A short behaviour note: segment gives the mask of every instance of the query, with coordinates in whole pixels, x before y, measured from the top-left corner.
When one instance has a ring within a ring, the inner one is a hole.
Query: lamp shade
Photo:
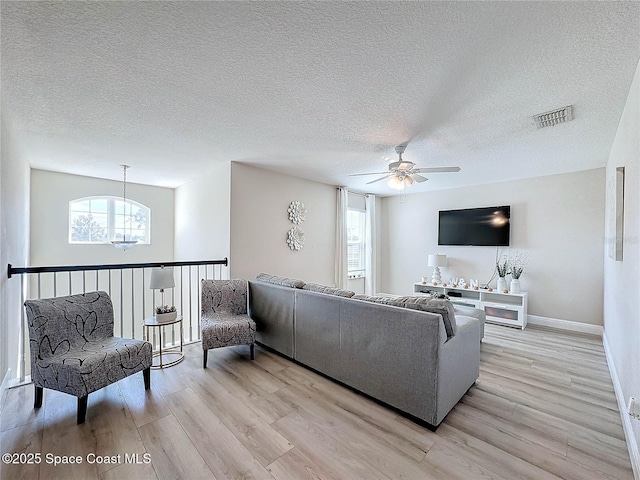
[[[149,289],[158,289],[171,288],[175,287],[174,277],[173,272],[173,268],[154,268],[151,272],[150,282]]]
[[[437,254],[435,255],[429,255],[428,258],[428,266],[439,267],[448,265],[447,264],[447,256],[445,255]]]

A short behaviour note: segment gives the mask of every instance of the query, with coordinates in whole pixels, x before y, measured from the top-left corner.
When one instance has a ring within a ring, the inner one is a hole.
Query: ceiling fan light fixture
[[[409,187],[411,186],[415,183],[414,179],[409,176],[407,176],[404,178],[404,182],[408,188]]]
[[[394,175],[389,179],[387,183],[390,188],[401,191],[405,188],[405,184],[402,179],[401,180],[398,176]]]

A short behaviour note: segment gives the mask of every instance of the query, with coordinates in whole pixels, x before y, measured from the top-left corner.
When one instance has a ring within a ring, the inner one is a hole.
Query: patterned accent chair
[[[201,323],[203,358],[203,368],[207,368],[208,349],[238,345],[250,345],[250,354],[252,361],[254,357],[254,347],[256,324],[247,314],[247,281],[239,279],[229,280],[208,280],[202,279]]]
[[[150,389],[150,369],[152,362],[152,345],[145,341],[114,337],[114,319],[112,302],[106,292],[98,291],[78,295],[25,301],[29,332],[31,359],[31,377],[35,387],[35,397],[34,408],[41,408],[44,388],[60,391],[78,397],[77,424],[84,424],[89,394],[139,371],[143,372],[145,389]]]

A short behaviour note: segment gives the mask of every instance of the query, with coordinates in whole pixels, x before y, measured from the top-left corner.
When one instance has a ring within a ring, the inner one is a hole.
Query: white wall
[[[412,292],[412,284],[421,280],[422,275],[431,278],[432,268],[427,266],[427,255],[438,253],[448,255],[448,267],[441,268],[443,281],[453,277],[474,278],[485,284],[490,278],[495,265],[496,247],[437,246],[438,211],[450,209],[511,205],[511,249],[527,251],[534,260],[527,266],[521,279],[522,290],[529,292],[529,314],[596,325],[602,325],[602,300],[603,282],[602,255],[604,215],[604,168],[588,171],[448,190],[385,198],[382,203],[384,232],[381,239],[382,245],[381,289],[389,293],[406,294]]]
[[[15,276],[10,279],[7,278],[7,263],[17,267],[28,265],[29,258],[29,209],[30,169],[26,160],[17,147],[13,133],[2,116],[0,136],[1,141],[0,174],[0,383],[4,379],[7,369],[11,369],[11,375],[14,379],[18,374],[18,347],[20,339],[20,328],[22,307],[21,302],[21,276]]]
[[[230,256],[230,175],[231,167],[229,162],[217,165],[204,172],[196,179],[191,181],[176,189],[175,194],[175,216],[176,220],[175,241],[175,261],[204,260],[217,260]]]
[[[31,262],[32,266],[57,265],[105,264],[172,261],[174,249],[174,189],[127,183],[127,198],[143,204],[151,209],[151,245],[137,245],[129,250],[119,250],[110,245],[72,245],[68,243],[69,201],[82,197],[103,195],[122,196],[122,182],[32,169],[31,178]]]
[[[330,285],[334,284],[336,193],[335,187],[301,179],[234,162],[231,166],[231,239],[230,272],[232,277],[252,279],[261,272],[301,279],[305,281]],[[303,202],[307,209],[307,220],[299,226],[305,232],[306,240],[304,248],[299,251],[290,250],[286,242],[288,230],[294,226],[289,220],[287,210],[290,203],[295,200]]]
[[[624,228],[623,261],[615,261],[608,256],[608,250],[606,244],[604,251],[604,338],[613,364],[612,369],[617,375],[614,381],[620,389],[624,406],[631,395],[640,398],[640,63],[639,63],[618,128],[606,168],[607,185],[606,224],[608,227],[613,211],[613,180],[616,167],[625,166]],[[634,440],[628,439],[630,445],[635,444],[635,463],[636,475],[640,476],[640,457],[637,448],[640,443],[640,421],[632,420],[630,423]],[[604,235],[608,242],[612,240],[611,231],[607,228]],[[622,411],[623,419],[629,420],[625,407]]]

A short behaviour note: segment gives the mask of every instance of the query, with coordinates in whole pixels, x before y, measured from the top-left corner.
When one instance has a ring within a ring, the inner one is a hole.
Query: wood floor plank
[[[38,478],[40,468],[40,464],[35,462],[35,454],[42,456],[42,429],[43,419],[17,426],[12,429],[5,430],[0,433],[0,449],[2,454],[26,454],[25,460],[21,460],[19,456],[11,458],[10,462],[1,461],[0,466],[0,478],[4,479],[27,480]],[[31,463],[27,460],[32,460]]]
[[[55,457],[79,457],[83,460],[79,463],[62,463],[58,464],[42,462],[38,479],[77,479],[98,478],[98,472],[97,465],[89,463],[85,460],[88,454],[97,452],[97,441],[96,436],[100,434],[92,430],[91,423],[96,414],[92,409],[93,403],[93,397],[89,396],[87,411],[87,421],[81,425],[76,425],[77,402],[76,397],[64,394],[53,396],[46,396],[43,404],[45,415],[42,436],[42,449],[43,457],[49,454]]]
[[[119,382],[123,396],[134,420],[136,426],[139,427],[145,424],[163,417],[169,415],[170,411],[163,397],[152,382],[150,390],[144,390],[144,384],[136,375],[125,378]]]
[[[188,373],[187,378],[191,387],[202,399],[205,403],[211,406],[222,421],[264,467],[294,447],[286,438],[282,436],[250,408],[239,398],[230,393],[206,369]]]
[[[557,480],[561,477],[552,474],[535,465],[507,452],[502,449],[471,434],[453,427],[448,424],[443,424],[438,431],[438,444],[444,445],[469,461],[482,466],[502,477],[507,479],[516,478],[528,480]]]
[[[320,387],[313,382],[311,386],[307,384],[293,385],[275,394],[281,398],[287,399],[293,409],[302,406],[298,400],[302,398],[304,404],[312,408],[317,404],[338,423],[345,424],[358,431],[365,432],[370,436],[401,450],[417,460],[421,460],[435,441],[435,435],[430,431],[404,419],[382,406],[335,384]],[[298,399],[290,395],[298,391]],[[305,401],[311,398],[311,402]]]
[[[349,478],[355,480],[390,480],[390,478],[359,457],[353,455],[348,445],[342,442],[338,436],[328,434],[321,426],[317,425],[314,421],[304,417],[296,412],[294,412],[274,423],[274,427],[284,436],[291,439],[293,443],[307,453],[313,461],[335,478]]]
[[[125,454],[129,455],[138,454],[142,455],[146,451],[132,416],[121,394],[119,384],[112,384],[91,394],[88,408],[92,409],[92,419],[91,426],[92,430],[101,433],[96,436],[95,453],[96,457],[118,457],[119,461],[123,459]],[[97,467],[98,475],[112,468],[113,464],[98,462]]]
[[[341,442],[347,445],[351,454],[358,456],[390,478],[405,479],[413,479],[425,474],[422,466],[418,461],[406,454],[383,436],[377,436],[362,428],[362,423],[345,411],[341,411],[319,397],[309,387],[301,386],[290,386],[278,392],[279,396],[286,399],[295,407],[297,412],[308,421],[332,436],[339,438]]]
[[[0,466],[2,478],[123,479],[259,478],[264,480],[423,479],[525,479],[529,480],[596,479],[631,480],[633,474],[601,338],[533,326],[523,330],[488,324],[481,348],[480,378],[434,433],[391,410],[293,362],[257,347],[256,360],[250,362],[246,346],[209,350],[209,368],[203,370],[201,344],[185,345],[185,361],[173,367],[152,371],[152,389],[145,392],[139,373],[90,396],[86,424],[76,425],[76,397],[45,389],[43,408],[33,410],[33,384],[8,390],[0,418],[2,451],[15,450],[65,456],[95,454],[148,454],[152,463],[88,464],[70,465]]]
[[[434,476],[443,480],[463,480],[472,479],[510,480],[499,475],[485,466],[480,465],[468,460],[464,455],[459,455],[455,449],[451,449],[437,441],[422,461],[428,467],[430,475]]]
[[[275,395],[266,391],[260,386],[248,380],[244,377],[239,377],[223,366],[220,368],[208,368],[206,372],[222,384],[230,393],[245,400],[245,404],[261,417],[268,423],[272,423],[277,420],[291,413],[292,409],[282,401]]]
[[[12,429],[18,426],[33,422],[44,417],[44,408],[34,409],[34,387],[31,383],[20,387],[9,389],[7,392],[0,419],[0,431]],[[46,390],[43,395],[43,403],[50,397],[55,396],[59,393]]]
[[[228,479],[229,480],[240,479],[273,480],[266,469],[253,457],[251,453],[233,434],[193,390],[188,388],[167,396],[167,402],[172,412],[183,428],[189,438],[218,480]]]
[[[146,424],[139,428],[140,433],[152,461],[152,465],[159,480],[170,479],[190,479],[215,480],[215,476],[188,437],[174,416],[170,415]]]
[[[120,464],[111,469],[100,474],[98,478],[100,480],[123,480],[127,479],[144,480],[157,480],[158,478],[151,463],[145,463],[144,457],[136,457],[138,463],[133,462]]]
[[[334,477],[321,466],[306,455],[298,448],[293,448],[269,465],[267,469],[275,480],[342,480],[339,478]]]

